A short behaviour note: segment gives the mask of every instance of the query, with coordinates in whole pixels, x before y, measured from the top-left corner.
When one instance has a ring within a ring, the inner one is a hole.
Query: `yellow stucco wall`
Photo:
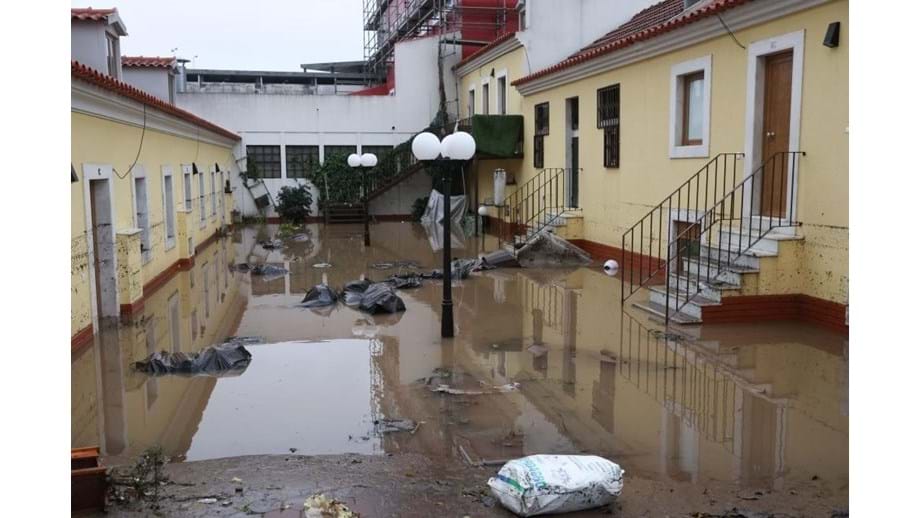
[[[187,237],[191,237],[195,247],[214,234],[222,224],[219,199],[216,214],[211,214],[210,174],[216,162],[228,180],[233,162],[232,145],[223,146],[174,135],[147,128],[140,154],[132,174],[127,173],[137,154],[142,131],[139,127],[83,113],[71,112],[71,151],[72,163],[81,181],[71,184],[72,288],[71,297],[71,335],[92,323],[92,301],[90,287],[90,271],[83,165],[88,163],[113,166],[116,256],[129,258],[137,256],[130,264],[118,264],[120,304],[132,303],[141,295],[143,286],[181,258],[187,258]],[[181,164],[196,163],[205,177],[205,220],[203,226],[200,221],[198,178],[192,177],[192,211],[187,219],[176,213],[176,244],[167,250],[163,184],[164,180],[163,166],[172,167],[174,211],[183,209],[185,198]],[[124,233],[137,226],[135,209],[134,174],[142,171],[146,174],[150,246],[149,260],[144,262],[139,253],[139,238],[135,240]],[[231,223],[232,196],[224,193],[218,175],[215,179],[216,196],[223,197],[224,223]],[[178,228],[183,222],[188,228]],[[186,239],[180,246],[179,238]]]
[[[523,97],[520,112],[525,117],[524,158],[518,162],[517,186],[536,175],[533,163],[534,105],[550,102],[550,132],[545,141],[545,167],[565,167],[565,99],[578,96],[580,112],[580,205],[583,210],[585,239],[620,248],[621,234],[719,152],[744,152],[748,51],[738,47],[728,34],[699,44]],[[736,32],[736,37],[744,45],[801,30],[805,32],[800,148],[807,152],[799,174],[798,220],[804,225],[797,232],[806,238],[798,257],[801,276],[788,275],[769,280],[773,293],[803,293],[845,304],[848,299],[848,1],[840,0]],[[671,66],[708,55],[712,56],[709,158],[669,159],[669,115]],[[615,169],[603,167],[603,131],[596,128],[596,90],[617,83],[621,89],[621,166]],[[839,20],[843,26],[839,48],[831,49],[821,45],[828,24]],[[491,176],[480,169],[480,199],[492,194]],[[507,62],[518,56],[518,70],[522,62],[521,50],[502,58]],[[480,68],[480,74],[503,65],[496,61]],[[468,76],[463,79],[464,91],[479,78]],[[505,192],[513,192],[516,186],[508,186]]]

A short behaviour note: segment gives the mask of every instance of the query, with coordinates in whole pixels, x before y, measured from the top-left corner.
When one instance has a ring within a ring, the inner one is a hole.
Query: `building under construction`
[[[365,32],[364,49],[368,73],[376,77],[379,82],[392,81],[392,67],[396,43],[407,39],[437,35],[448,43],[459,44],[463,58],[505,33],[519,30],[519,20],[519,0],[364,0],[364,26]]]

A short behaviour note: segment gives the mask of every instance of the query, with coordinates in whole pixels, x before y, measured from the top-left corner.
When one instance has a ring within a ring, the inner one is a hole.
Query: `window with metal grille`
[[[308,178],[309,176],[319,164],[319,146],[299,145],[287,145],[285,148],[286,172],[287,178]]]
[[[274,145],[250,145],[246,147],[248,163],[255,166],[259,177],[264,178],[281,178],[281,159],[280,146]]]
[[[363,145],[361,149],[362,149],[361,154],[369,153],[373,154],[380,160],[388,153],[393,149],[393,146],[381,145]]]
[[[604,130],[604,140],[603,152],[604,168],[618,168],[620,161],[620,84],[597,90],[597,128]]]
[[[357,152],[357,146],[326,145],[324,148],[324,160],[328,160],[330,158],[334,156],[338,156],[346,160],[348,156]]]
[[[535,105],[535,118],[534,155],[533,166],[536,168],[544,168],[544,142],[545,136],[549,134],[549,110],[550,106],[548,102]]]

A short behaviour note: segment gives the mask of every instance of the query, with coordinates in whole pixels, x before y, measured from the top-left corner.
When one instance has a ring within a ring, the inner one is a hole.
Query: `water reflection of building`
[[[715,479],[779,488],[787,477],[804,478],[817,474],[828,480],[847,482],[848,419],[839,398],[846,396],[846,361],[842,356],[844,340],[796,323],[746,327],[747,333],[737,328],[705,327],[696,339],[664,335],[650,321],[611,311],[619,295],[614,281],[586,269],[555,279],[529,279],[521,272],[516,281],[520,305],[522,346],[517,350],[493,350],[489,359],[481,358],[476,338],[466,349],[454,347],[457,364],[487,377],[498,360],[507,380],[520,380],[523,397],[555,425],[555,432],[571,438],[580,450],[599,452],[624,460],[634,472],[692,481]],[[478,314],[488,313],[490,309],[481,307]]]
[[[245,306],[245,300],[239,296],[238,284],[230,270],[232,247],[228,239],[220,239],[199,252],[193,268],[176,274],[147,298],[142,312],[118,324],[103,327],[92,345],[72,357],[72,428],[71,443],[73,447],[99,445],[106,457],[127,458],[154,444],[161,445],[169,456],[182,456],[187,449],[215,382],[215,378],[170,376],[157,378],[135,373],[130,365],[155,351],[192,352],[221,341],[234,333]]]

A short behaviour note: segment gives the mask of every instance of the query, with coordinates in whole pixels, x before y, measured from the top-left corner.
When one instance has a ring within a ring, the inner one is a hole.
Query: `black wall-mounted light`
[[[199,171],[196,164],[193,161],[192,166],[192,174],[194,175],[198,175],[199,173]]]
[[[221,170],[218,163],[215,162],[215,168],[216,172],[221,172]]]
[[[79,178],[72,164],[71,167],[71,183],[79,182]]]
[[[833,22],[828,25],[824,40],[823,45],[830,48],[835,48],[839,46],[840,22]]]

